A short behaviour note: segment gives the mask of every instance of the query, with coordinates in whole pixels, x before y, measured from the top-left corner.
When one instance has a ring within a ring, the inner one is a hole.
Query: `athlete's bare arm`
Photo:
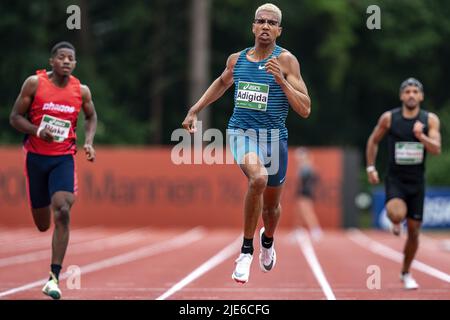
[[[374,167],[367,172],[368,176],[368,179],[371,184],[375,184],[379,183],[379,178],[377,170],[375,168],[375,164],[376,158],[378,151],[378,147],[379,143],[385,135],[389,129],[391,124],[391,112],[387,112],[383,113],[379,119],[377,124],[374,129],[367,142],[366,151],[366,155],[367,167]]]
[[[93,143],[96,130],[97,122],[97,116],[92,98],[92,95],[87,85],[81,85],[82,101],[82,108],[85,115],[85,137],[84,150],[86,154],[87,160],[94,162],[95,158],[95,150],[93,147]]]
[[[414,125],[413,131],[416,137],[420,142],[424,144],[426,150],[432,154],[437,155],[441,153],[441,144],[440,123],[439,118],[433,113],[429,113],[428,122],[428,137],[423,131],[424,125],[418,120]]]
[[[203,95],[190,109],[187,115],[182,124],[183,127],[191,133],[196,132],[196,126],[197,116],[200,111],[204,108],[212,103],[218,99],[232,86],[233,82],[233,73],[234,67],[236,63],[240,53],[235,53],[230,55],[227,61],[225,70],[222,73],[210,86]]]
[[[38,77],[34,75],[27,78],[23,84],[20,92],[15,102],[10,115],[10,124],[17,130],[26,134],[32,135],[36,135],[38,130],[38,126],[32,124],[25,116],[30,108],[36,92],[38,85]],[[49,142],[53,142],[53,136],[48,129],[44,129],[39,132],[39,137]]]
[[[307,88],[301,76],[300,67],[299,63],[296,57],[287,51],[283,51],[278,58],[275,57],[270,59],[266,64],[266,71],[274,76],[276,82],[280,85],[288,100],[292,108],[302,117],[306,118],[310,115],[311,109],[311,100],[308,94]]]

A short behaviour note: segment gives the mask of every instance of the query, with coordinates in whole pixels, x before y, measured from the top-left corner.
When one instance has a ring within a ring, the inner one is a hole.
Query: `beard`
[[[409,110],[413,110],[419,106],[417,105],[419,105],[417,101],[413,99],[411,99],[407,100],[404,104]]]

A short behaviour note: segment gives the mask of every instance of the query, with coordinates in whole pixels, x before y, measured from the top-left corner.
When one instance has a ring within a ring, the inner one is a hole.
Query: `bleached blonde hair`
[[[279,24],[281,24],[282,17],[282,13],[280,9],[275,5],[271,3],[266,3],[257,8],[255,12],[255,20],[256,18],[256,17],[260,11],[266,11],[274,13],[277,17]]]

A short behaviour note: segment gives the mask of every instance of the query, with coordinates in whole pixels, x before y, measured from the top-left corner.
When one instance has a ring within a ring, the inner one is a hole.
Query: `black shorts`
[[[51,198],[55,192],[62,191],[74,193],[76,194],[77,189],[74,156],[70,154],[69,155],[53,156],[41,155],[29,152],[26,153],[26,164],[25,166],[28,190],[29,200],[31,204],[31,207],[35,209],[49,206],[51,202]]]
[[[421,221],[423,220],[423,214],[425,191],[425,182],[418,182],[406,181],[401,179],[397,177],[388,176],[385,180],[386,203],[390,200],[394,198],[399,198],[404,200],[407,206],[407,217],[414,220]]]
[[[308,198],[312,200],[314,200],[314,193],[311,189],[305,188],[298,188],[297,191],[297,196],[299,197],[303,197]]]

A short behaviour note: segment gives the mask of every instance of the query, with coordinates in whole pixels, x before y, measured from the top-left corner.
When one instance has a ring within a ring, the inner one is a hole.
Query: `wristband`
[[[376,171],[376,169],[374,165],[370,165],[372,166],[368,166],[366,169],[367,173],[370,173]]]
[[[39,139],[40,136],[40,132],[45,128],[43,127],[39,127],[36,133],[36,135]]]

